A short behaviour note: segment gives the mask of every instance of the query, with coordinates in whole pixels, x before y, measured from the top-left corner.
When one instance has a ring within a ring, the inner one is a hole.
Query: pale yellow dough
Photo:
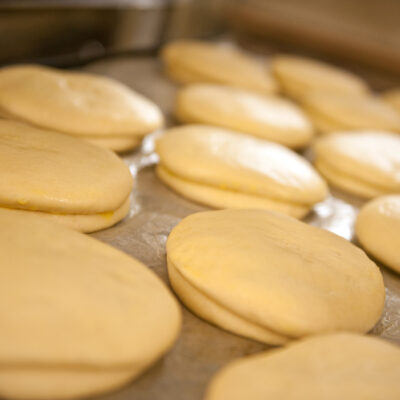
[[[125,139],[122,150],[133,147],[132,142],[137,141],[146,134],[160,128],[163,124],[163,117],[159,108],[149,100],[122,84],[109,78],[78,72],[68,72],[35,65],[24,65],[4,68],[0,70],[0,113],[12,119],[28,123],[35,126],[54,131],[66,133],[74,136],[99,138],[99,144],[105,146],[109,143],[111,148],[116,147],[117,151],[121,146],[121,140]]]
[[[372,198],[381,195],[400,192],[400,136],[394,133],[374,131],[353,131],[337,133],[318,139],[314,145],[316,167],[331,184],[343,190],[361,197]]]
[[[400,88],[396,88],[386,91],[383,95],[383,100],[393,107],[399,112],[400,112]]]
[[[127,138],[114,136],[109,138],[99,137],[89,137],[81,136],[80,138],[98,146],[110,149],[118,153],[127,151],[138,147],[141,143],[141,138]]]
[[[368,203],[361,209],[356,222],[356,232],[358,240],[367,252],[393,270],[400,273],[400,195],[394,195],[377,198]]]
[[[31,214],[35,214],[41,217],[64,225],[72,229],[87,233],[98,231],[112,226],[125,218],[129,214],[131,201],[129,196],[116,210],[108,212],[96,214],[59,214],[51,212],[35,211],[30,211],[19,209],[8,209],[14,212],[22,215]]]
[[[301,100],[303,106],[309,117],[316,123],[317,127],[322,128],[322,132],[330,132],[333,130],[360,130],[364,129],[371,130],[386,130],[400,133],[400,114],[392,107],[387,104],[380,98],[370,95],[361,96],[345,94],[340,94],[316,91],[310,93]],[[330,121],[330,126],[322,127],[319,121],[321,120]]]
[[[212,380],[205,396],[205,400],[332,400],[394,400],[400,398],[400,347],[372,336],[364,336],[348,333],[341,333],[311,337],[295,343],[287,347],[236,360],[221,369]]]
[[[177,118],[183,123],[196,123],[213,125],[242,132],[279,143],[291,148],[298,148],[306,146],[311,140],[314,134],[312,126],[305,114],[293,103],[288,100],[274,96],[264,96],[244,90],[226,86],[206,84],[194,84],[185,87],[178,92],[174,111]]]
[[[265,66],[261,62],[239,50],[231,46],[209,43],[201,41],[189,40],[179,40],[166,45],[163,50],[161,56],[165,66],[166,72],[172,79],[184,84],[191,83],[216,83],[239,87],[265,94],[269,94],[277,91],[277,83]]]
[[[2,167],[0,185],[0,207],[12,208],[27,211],[32,211],[51,214],[49,217],[62,221],[66,221],[68,225],[97,226],[101,225],[106,226],[123,218],[128,212],[129,195],[132,188],[133,180],[128,167],[112,152],[63,134],[40,130],[23,124],[0,119],[0,163]]]
[[[285,93],[291,97],[298,99],[302,99],[309,91],[320,91],[336,93],[345,93],[357,95],[364,94],[368,92],[367,84],[360,78],[354,74],[323,62],[303,57],[288,55],[277,55],[272,59],[271,68],[274,75],[278,80]]]
[[[162,282],[143,264],[119,251],[83,234],[27,213],[23,215],[15,212],[0,209],[0,321],[2,333],[0,337],[0,396],[14,399],[50,399],[80,398],[109,391],[131,380],[159,358],[171,347],[179,332],[181,315],[177,303]]]
[[[385,292],[382,276],[377,266],[358,248],[344,239],[327,231],[311,226],[281,214],[260,210],[222,210],[197,213],[185,218],[172,231],[167,241],[167,256],[170,281],[175,292],[190,309],[205,319],[229,331],[267,343],[279,344],[292,339],[323,332],[342,331],[366,332],[372,328],[381,316],[385,299]]]
[[[160,158],[157,174],[167,185],[186,197],[204,204],[219,208],[260,208],[276,210],[299,218],[303,216],[318,202],[323,200],[327,194],[326,184],[307,161],[292,151],[277,144],[215,127],[199,125],[189,125],[170,129],[156,141],[156,150]]]

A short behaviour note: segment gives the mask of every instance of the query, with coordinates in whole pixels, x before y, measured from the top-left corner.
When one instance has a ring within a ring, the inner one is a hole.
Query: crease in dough
[[[34,211],[31,210],[17,209],[6,207],[0,205],[0,209],[6,209],[18,213],[25,213],[34,214],[52,221],[60,223],[70,228],[86,233],[88,233],[104,229],[112,226],[121,221],[129,214],[131,200],[129,195],[128,198],[117,209],[112,211],[94,214],[60,214],[52,212]]]
[[[309,225],[282,214],[263,210],[228,210],[197,212],[185,218],[172,229],[167,241],[168,268],[172,268],[172,283],[175,291],[194,312],[218,325],[218,319],[221,314],[221,323],[224,328],[245,336],[260,337],[243,322],[251,321],[251,326],[266,327],[268,333],[276,333],[287,340],[317,334],[336,331],[368,332],[380,318],[385,303],[385,293],[382,275],[379,269],[361,249],[335,234]],[[233,321],[229,319],[225,310],[242,317]],[[177,282],[174,269],[178,270],[185,279]],[[268,336],[264,334],[262,340],[268,343]],[[222,309],[215,309],[214,304],[222,305]],[[205,305],[207,299],[212,299],[212,304]]]
[[[316,167],[332,185],[347,192],[351,192],[358,196],[366,198],[371,198],[387,194],[391,192],[390,189],[366,181],[361,178],[347,174],[343,171],[333,166],[329,163],[318,159],[315,163]]]
[[[287,343],[291,338],[274,331],[269,328],[249,321],[237,314],[229,310],[215,300],[211,298],[190,282],[177,269],[167,256],[168,268],[168,273],[171,284],[174,289],[179,295],[181,300],[187,305],[190,310],[194,311],[197,315],[230,332],[234,332],[239,335],[253,339],[260,342],[272,345],[279,345]]]
[[[309,213],[311,205],[292,203],[268,198],[247,193],[244,193],[225,188],[220,188],[210,185],[190,181],[171,172],[164,165],[157,165],[156,169],[156,173],[159,178],[169,186],[182,195],[187,198],[203,204],[217,208],[253,208],[273,210],[287,214],[300,219]]]
[[[242,133],[231,131],[213,126],[197,125],[188,125],[170,129],[156,141],[156,151],[160,160],[156,170],[157,176],[168,186],[189,199],[217,208],[254,208],[271,209],[300,218],[306,214],[317,203],[324,199],[328,192],[326,183],[308,161],[293,151],[278,144],[251,137]]]

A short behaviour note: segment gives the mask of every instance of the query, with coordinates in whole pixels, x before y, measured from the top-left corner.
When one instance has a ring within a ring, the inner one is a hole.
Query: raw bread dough
[[[244,90],[225,86],[205,84],[194,84],[181,89],[178,93],[175,108],[175,114],[180,121],[187,123],[197,123],[213,125],[246,133],[258,137],[276,142],[292,148],[304,147],[309,143],[313,136],[312,126],[305,114],[294,104],[287,100],[278,97],[258,95]]]
[[[366,251],[389,267],[395,271],[400,273],[400,195],[393,195],[378,198],[368,203],[361,209],[356,222],[356,233],[359,241]]]
[[[346,240],[332,233],[306,224],[281,214],[260,210],[223,210],[197,213],[185,218],[172,231],[167,241],[168,272],[172,286],[176,293],[191,310],[203,318],[229,331],[271,344],[279,344],[291,339],[323,332],[338,331],[366,332],[374,326],[383,311],[385,292],[382,276],[378,268],[361,250]]]
[[[381,195],[400,192],[400,135],[392,133],[375,131],[353,131],[337,133],[318,139],[314,145],[316,167],[331,184],[343,190],[361,197],[370,198]]]
[[[31,65],[23,65],[4,68],[0,70],[0,113],[12,119],[28,123],[32,125],[54,131],[66,133],[74,136],[100,138],[103,146],[109,141],[113,147],[116,139],[126,139],[123,146],[123,150],[127,149],[128,142],[135,146],[138,140],[146,134],[160,128],[163,124],[163,115],[157,106],[149,100],[122,84],[109,78],[79,72],[66,72],[46,67]]]
[[[166,72],[172,79],[184,84],[191,83],[216,83],[239,87],[265,94],[269,94],[277,91],[277,86],[276,82],[269,71],[261,62],[232,46],[224,45],[192,40],[179,40],[166,45],[163,50],[161,56],[165,66]]]
[[[127,166],[112,152],[60,133],[45,131],[11,121],[0,120],[0,164],[1,168],[0,191],[0,207],[47,213],[61,222],[65,220],[79,224],[105,227],[114,224],[124,217],[129,212],[129,195],[132,188],[133,179]]]
[[[395,88],[397,89],[393,89],[386,91],[383,95],[383,100],[393,107],[399,112],[400,112],[400,88]]]
[[[400,114],[394,109],[379,98],[371,95],[359,96],[344,94],[338,94],[319,92],[313,92],[302,98],[302,104],[309,117],[313,120],[323,133],[335,130],[356,130],[360,129],[377,130],[386,130],[400,133]],[[317,125],[321,119],[330,121],[330,125],[325,128]]]
[[[392,400],[400,398],[400,347],[372,336],[364,336],[347,333],[337,333],[328,335],[317,336],[294,343],[287,347],[243,358],[232,362],[219,371],[212,381],[204,400],[322,400]]]
[[[35,214],[39,216],[62,224],[76,230],[87,233],[104,229],[114,225],[125,218],[129,214],[131,201],[130,195],[127,198],[120,207],[113,211],[95,214],[59,214],[52,212],[32,211],[2,207],[1,208],[11,209],[23,215],[30,214]]]
[[[34,215],[0,209],[0,322],[1,326],[0,345],[0,396],[15,399],[49,399],[78,398],[108,391],[117,387],[132,379],[160,357],[170,348],[177,336],[180,326],[180,312],[176,302],[162,282],[143,264],[119,251],[94,239]]]
[[[115,136],[110,138],[99,137],[81,136],[80,138],[98,146],[110,149],[118,153],[127,151],[133,149],[137,147],[141,144],[141,138],[131,138],[119,137]]]
[[[160,158],[160,163],[157,169],[158,176],[169,186],[186,197],[217,208],[266,208],[286,213],[299,218],[307,214],[314,204],[324,199],[327,194],[326,184],[307,161],[292,151],[278,144],[250,137],[246,135],[214,127],[201,125],[189,125],[170,129],[156,141],[156,150]]]
[[[360,78],[354,74],[323,62],[312,59],[290,55],[277,55],[272,59],[271,66],[272,71],[286,94],[293,98],[300,99],[310,91],[320,91],[336,93],[346,93],[358,95],[367,93],[368,89],[367,84]]]

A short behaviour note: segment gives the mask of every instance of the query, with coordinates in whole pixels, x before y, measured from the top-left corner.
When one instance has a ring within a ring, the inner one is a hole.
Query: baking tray
[[[124,388],[111,394],[101,397],[102,400],[201,400],[208,382],[218,369],[233,359],[268,349],[266,345],[249,340],[224,331],[196,317],[182,305],[183,315],[183,327],[177,343],[167,355],[136,380]],[[154,168],[157,158],[153,151],[154,137],[161,133],[155,133],[146,138],[141,149],[123,157],[135,178],[134,200],[130,214],[124,221],[109,229],[91,235],[141,260],[168,284],[165,251],[165,245],[169,232],[182,218],[192,213],[209,209],[188,201],[171,191],[156,178]],[[92,63],[81,70],[102,74],[115,78],[149,97],[159,105],[167,116],[169,124],[173,123],[170,117],[176,86],[163,77],[159,63],[155,58],[132,59],[128,57]],[[333,232],[354,241],[353,225],[358,209],[363,202],[334,191],[331,197],[316,206],[314,212],[306,218],[307,222]],[[400,344],[400,277],[387,269],[382,267],[387,293],[387,299],[383,316],[371,333]]]

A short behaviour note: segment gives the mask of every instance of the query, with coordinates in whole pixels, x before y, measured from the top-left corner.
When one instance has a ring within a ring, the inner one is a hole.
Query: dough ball
[[[23,214],[34,212],[86,232],[101,229],[112,225],[124,218],[129,211],[130,196],[133,180],[128,167],[112,152],[64,134],[41,130],[24,124],[4,120],[0,120],[0,167],[1,171],[0,188],[0,208],[18,209]]]
[[[361,210],[358,216],[356,224],[356,233],[359,241],[367,252],[393,270],[400,273],[400,255],[399,251],[400,247],[400,195],[393,195],[380,197],[366,204]]]
[[[282,349],[259,354],[231,362],[218,373],[209,386],[205,400],[263,400],[267,399],[274,400],[366,400],[396,399],[400,397],[400,383],[398,377],[400,373],[400,351],[399,347],[378,338],[347,333],[317,336],[300,341]]]
[[[156,171],[160,179],[177,192],[190,199],[217,208],[261,208],[279,211],[300,218],[309,212],[315,203],[323,200],[327,194],[326,184],[307,161],[292,151],[278,144],[250,137],[246,135],[211,126],[189,125],[170,129],[156,142],[156,150],[161,160]]]
[[[168,44],[164,48],[161,55],[167,75],[174,80],[181,83],[213,83],[222,84],[239,87],[264,94],[269,94],[277,91],[277,83],[263,63],[232,46],[217,44],[195,40],[179,40]]]
[[[312,126],[305,114],[292,102],[279,97],[258,95],[244,90],[220,85],[196,84],[187,86],[178,92],[175,108],[175,114],[180,121],[186,123],[197,123],[217,126],[241,132],[264,139],[276,142],[291,148],[298,148],[306,146],[311,140],[314,134]]]
[[[336,133],[319,139],[314,143],[315,159],[315,165],[328,182],[342,190],[364,198],[371,198],[387,194],[400,192],[400,135],[393,133],[378,131],[354,131]]]
[[[298,56],[288,55],[277,55],[272,60],[271,67],[274,75],[279,82],[284,92],[290,97],[297,99],[302,99],[309,91],[321,91],[333,93],[340,93],[358,95],[362,95],[368,92],[367,84],[359,77],[354,74],[329,64],[312,59]]]
[[[311,226],[282,214],[260,210],[223,210],[196,213],[182,220],[172,231],[167,240],[168,272],[173,289],[185,304],[196,314],[208,321],[231,332],[270,344],[281,344],[300,337],[321,333],[339,331],[368,332],[381,317],[385,299],[385,290],[380,269],[366,256],[363,251],[346,240],[330,232]]]
[[[1,326],[0,345],[0,397],[12,399],[31,399],[46,400],[81,398],[113,390],[133,379],[157,360],[171,347],[179,332],[181,315],[177,303],[163,283],[145,266],[138,261],[103,243],[80,233],[31,214],[22,215],[14,211],[0,209],[0,322]]]

